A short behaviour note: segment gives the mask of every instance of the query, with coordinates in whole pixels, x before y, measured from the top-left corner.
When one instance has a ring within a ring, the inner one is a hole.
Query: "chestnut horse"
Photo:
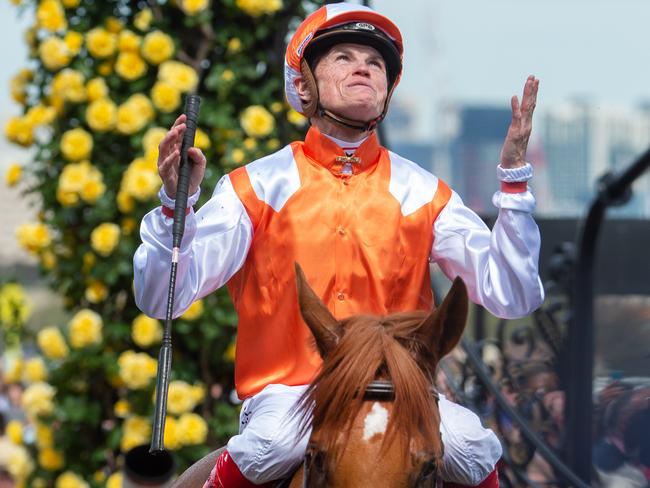
[[[403,312],[384,317],[361,315],[337,321],[309,286],[301,269],[296,264],[296,273],[300,308],[303,318],[313,334],[316,346],[323,360],[322,369],[305,393],[299,405],[304,433],[313,428],[304,465],[293,477],[290,487],[373,487],[436,487],[442,462],[443,448],[440,432],[440,418],[434,380],[437,363],[460,341],[467,317],[468,299],[465,284],[457,277],[441,305],[432,311]]]

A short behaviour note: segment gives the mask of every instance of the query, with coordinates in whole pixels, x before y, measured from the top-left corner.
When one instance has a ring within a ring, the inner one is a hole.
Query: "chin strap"
[[[347,128],[358,130],[361,132],[368,132],[373,130],[383,119],[385,114],[383,112],[379,117],[367,122],[344,118],[324,108],[318,102],[317,111],[318,115]]]

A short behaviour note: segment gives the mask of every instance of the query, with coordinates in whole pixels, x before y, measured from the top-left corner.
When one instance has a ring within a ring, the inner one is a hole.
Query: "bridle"
[[[363,396],[363,400],[393,401],[395,397],[395,389],[393,383],[388,380],[372,380],[364,391]],[[434,461],[430,460],[424,464],[419,474],[414,486],[419,487],[429,486],[430,487],[442,487],[442,481],[437,472]],[[322,463],[323,459],[323,453],[314,442],[310,442],[305,453],[303,464],[303,488],[308,488],[308,484],[310,479],[310,469],[314,462]],[[436,387],[431,385],[430,391],[437,405],[440,397]]]

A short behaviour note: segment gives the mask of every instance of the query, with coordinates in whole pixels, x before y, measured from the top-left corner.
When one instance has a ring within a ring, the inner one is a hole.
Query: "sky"
[[[510,96],[520,93],[527,75],[533,74],[541,79],[537,111],[578,98],[606,105],[631,105],[650,100],[650,53],[646,22],[650,17],[650,2],[646,0],[398,0],[373,0],[372,4],[375,9],[388,16],[401,28],[405,42],[405,66],[403,79],[394,96],[418,108],[419,137],[431,138],[435,128],[435,116],[440,103],[464,101],[509,105]],[[0,0],[0,36],[3,48],[0,52],[0,122],[3,126],[8,114],[17,113],[18,107],[9,99],[8,82],[11,76],[25,63],[26,55],[22,34],[28,19],[18,19],[16,9],[8,0]]]

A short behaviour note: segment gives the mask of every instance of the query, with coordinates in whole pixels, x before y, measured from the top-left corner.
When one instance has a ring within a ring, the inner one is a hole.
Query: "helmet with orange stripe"
[[[315,11],[304,20],[297,29],[288,45],[285,58],[285,92],[289,103],[293,108],[307,117],[318,115],[325,117],[340,125],[363,131],[372,130],[386,115],[391,96],[401,77],[403,48],[402,38],[399,29],[391,20],[367,7],[349,3],[338,3],[326,5]],[[354,120],[332,112],[320,104],[317,85],[314,75],[315,62],[319,56],[333,46],[342,43],[349,43],[367,45],[377,50],[383,58],[386,66],[388,85],[387,96],[381,114],[372,120]],[[310,92],[316,95],[308,102],[301,100],[295,85],[295,81],[300,76],[309,86]]]

